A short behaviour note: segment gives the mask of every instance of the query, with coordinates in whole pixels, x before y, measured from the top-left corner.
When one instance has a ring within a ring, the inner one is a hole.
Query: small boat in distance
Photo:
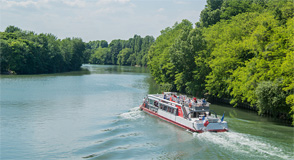
[[[160,118],[161,119],[193,132],[201,133],[205,131],[216,132],[223,132],[228,131],[228,126],[226,121],[224,121],[224,113],[220,120],[215,112],[209,109],[210,103],[206,102],[205,99],[198,100],[195,98],[192,99],[187,97],[186,95],[179,95],[178,97],[176,92],[165,92],[162,94],[150,94],[143,100],[143,104],[140,105],[140,109],[149,114]]]

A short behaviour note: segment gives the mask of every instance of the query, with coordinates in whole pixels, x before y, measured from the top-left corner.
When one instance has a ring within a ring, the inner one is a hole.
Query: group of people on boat
[[[185,101],[186,98],[187,100],[187,96],[183,96],[183,95],[178,96],[174,94],[172,94],[168,95],[164,94],[163,99],[164,99],[178,103],[180,103],[184,101]]]
[[[169,94],[171,95],[164,94],[163,97],[163,99],[169,100],[180,104],[188,104],[190,108],[191,107],[194,106],[198,107],[201,106],[205,106],[207,103],[208,102],[204,99],[206,98],[198,99],[198,101],[196,97],[191,98],[193,99],[187,97],[186,95],[182,95],[178,96],[174,94]]]

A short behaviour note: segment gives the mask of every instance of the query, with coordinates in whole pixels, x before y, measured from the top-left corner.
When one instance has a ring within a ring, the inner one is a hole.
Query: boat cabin
[[[176,104],[170,104],[171,102],[161,98],[155,96],[149,95],[148,98],[147,103],[148,101],[148,108],[153,111],[156,111],[157,113],[158,109],[159,109],[163,110],[172,114],[176,116],[178,115],[178,108],[174,105]]]

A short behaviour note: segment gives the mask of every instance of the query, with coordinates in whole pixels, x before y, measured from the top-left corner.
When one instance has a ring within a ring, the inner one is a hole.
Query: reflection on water
[[[143,73],[147,73],[149,72],[148,68],[144,67],[131,67],[127,66],[111,65],[90,65],[86,64],[81,67],[88,69],[91,72],[95,74],[130,74]]]

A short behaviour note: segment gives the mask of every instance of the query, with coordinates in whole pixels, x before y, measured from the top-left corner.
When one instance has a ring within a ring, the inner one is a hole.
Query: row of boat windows
[[[166,106],[162,106],[159,108],[165,111],[173,114],[176,115],[177,111],[177,109],[171,108]]]
[[[158,101],[156,101],[149,99],[149,104],[151,105],[155,105],[153,106],[158,107],[163,110],[167,112],[171,113],[175,115],[177,115],[177,109],[175,108],[169,107],[162,104],[159,104]]]

